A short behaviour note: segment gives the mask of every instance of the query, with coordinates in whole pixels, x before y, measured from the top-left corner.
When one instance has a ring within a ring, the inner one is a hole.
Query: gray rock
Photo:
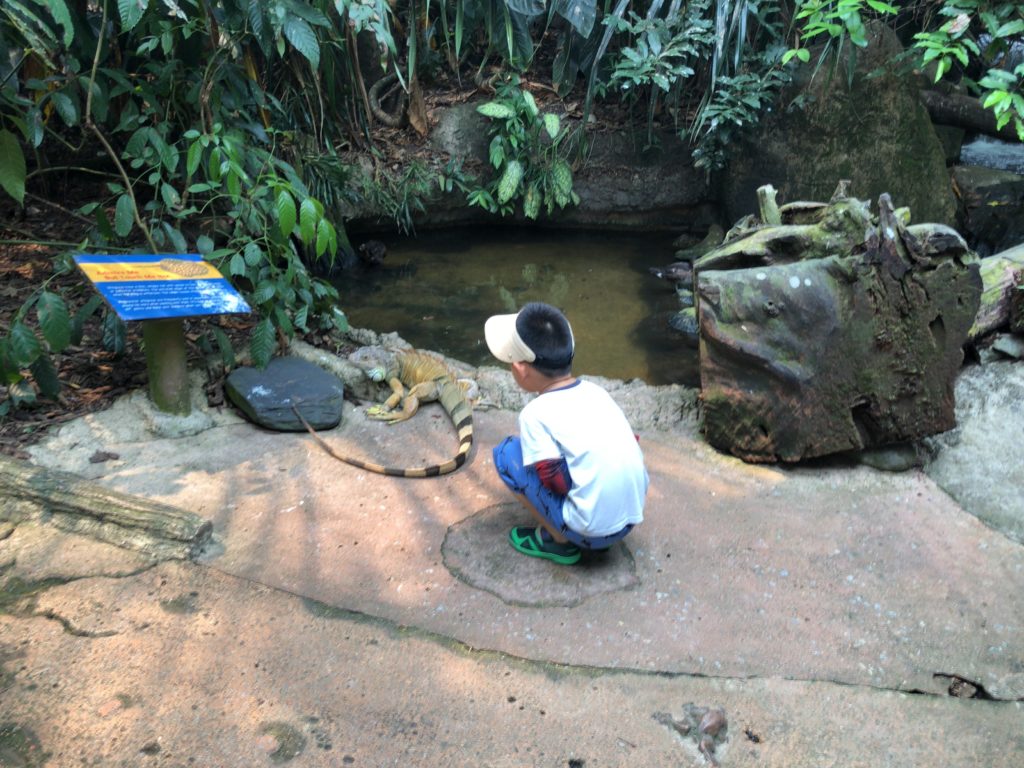
[[[805,98],[807,107],[781,110],[762,121],[752,139],[731,163],[723,178],[722,201],[731,222],[757,210],[756,189],[769,182],[779,190],[781,200],[828,200],[838,179],[850,179],[858,195],[874,200],[884,191],[911,209],[915,220],[954,224],[955,202],[946,165],[944,149],[919,98],[920,82],[913,76],[903,75],[888,62],[903,49],[893,30],[869,24],[869,47],[857,53],[857,69],[852,86],[847,88],[845,75],[819,76],[812,82],[795,82],[786,102],[799,95]],[[866,74],[885,66],[885,74],[872,78]]]
[[[922,467],[924,462],[922,451],[913,443],[904,443],[865,450],[859,453],[857,457],[860,463],[882,471],[895,472],[902,472]]]
[[[960,165],[953,169],[953,178],[960,193],[960,209],[958,213],[961,228],[976,251],[983,256],[999,253],[1024,241],[1024,175],[1012,172],[977,166]]]
[[[304,418],[316,429],[330,429],[341,421],[344,389],[343,383],[337,378],[311,362],[293,357],[274,358],[264,370],[248,367],[238,368],[228,376],[225,387],[228,398],[252,421],[266,428],[278,431],[302,431],[304,427],[293,411],[293,404],[300,410]]]

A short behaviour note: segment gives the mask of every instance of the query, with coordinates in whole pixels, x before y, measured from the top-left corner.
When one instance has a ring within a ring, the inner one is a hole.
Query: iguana
[[[341,461],[368,471],[396,477],[433,477],[453,472],[464,464],[472,447],[473,437],[472,409],[464,386],[441,360],[429,354],[413,350],[392,351],[377,347],[364,347],[352,354],[349,359],[364,370],[372,381],[389,383],[392,393],[385,403],[368,409],[367,416],[393,424],[411,418],[418,410],[420,403],[438,401],[451,418],[459,437],[459,449],[454,458],[438,465],[404,468],[389,467],[338,454],[321,438],[293,404],[293,410],[314,439],[328,454]]]

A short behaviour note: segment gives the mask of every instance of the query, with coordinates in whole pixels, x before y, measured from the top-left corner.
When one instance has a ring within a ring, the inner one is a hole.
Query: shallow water
[[[489,354],[483,336],[484,322],[491,314],[513,312],[528,301],[543,301],[560,307],[570,319],[578,347],[573,372],[626,380],[638,378],[650,384],[698,384],[696,354],[666,322],[680,308],[672,285],[651,275],[647,269],[674,261],[671,235],[539,231],[497,227],[420,233],[416,238],[383,239],[389,250],[382,268],[345,273],[335,282],[341,294],[341,305],[353,326],[384,332],[394,331],[414,346],[434,350],[472,365],[499,364]]]
[[[1024,144],[1017,142],[1008,142],[986,136],[979,136],[961,148],[960,163],[967,165],[976,165],[1001,170],[1005,170],[1020,174],[1024,173]]]

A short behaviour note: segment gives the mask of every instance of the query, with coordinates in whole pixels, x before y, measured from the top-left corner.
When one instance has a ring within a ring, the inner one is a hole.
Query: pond
[[[383,266],[344,272],[335,282],[341,294],[341,305],[352,325],[380,332],[396,332],[415,347],[433,350],[472,365],[499,365],[487,350],[483,334],[484,321],[492,314],[513,312],[529,301],[543,301],[562,308],[572,324],[577,345],[574,372],[625,380],[637,378],[653,385],[679,383],[695,387],[699,382],[696,352],[668,324],[668,319],[680,306],[672,285],[653,276],[648,269],[673,262],[672,235],[648,233],[628,234],[495,227],[424,232],[410,238],[381,238],[388,250]]]

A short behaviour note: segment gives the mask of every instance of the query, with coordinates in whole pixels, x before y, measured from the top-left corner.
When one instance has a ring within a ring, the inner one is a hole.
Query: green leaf
[[[276,290],[276,286],[270,282],[262,282],[255,290],[252,297],[254,303],[259,305],[268,302],[275,296]]]
[[[1013,21],[1007,22],[1001,25],[993,36],[999,38],[1016,36],[1024,33],[1024,20],[1019,19]]]
[[[12,361],[20,368],[28,367],[42,352],[42,347],[34,332],[21,321],[16,321],[10,330],[9,339],[9,353]]]
[[[329,222],[325,219],[321,219],[317,226],[317,231],[315,247],[315,252],[317,257],[322,256],[327,250],[330,240]]]
[[[289,15],[285,20],[283,27],[284,35],[288,40],[309,62],[313,70],[319,69],[320,47],[316,35],[311,26],[303,19],[296,16]]]
[[[74,38],[74,28],[70,13],[64,0],[47,0],[46,6],[56,22],[60,25],[63,31],[63,35],[62,39],[65,47],[70,46]]]
[[[174,208],[180,205],[181,199],[176,189],[168,183],[162,182],[160,188],[161,197],[165,205],[169,208]]]
[[[299,215],[299,228],[301,241],[305,244],[311,243],[316,235],[316,224],[319,217],[314,201],[309,198],[305,198],[301,203]]]
[[[523,175],[524,170],[522,164],[516,160],[510,160],[507,165],[498,186],[498,191],[497,198],[500,205],[510,201],[517,191]]]
[[[26,165],[24,156],[17,138],[10,130],[0,129],[0,186],[22,206],[24,202],[26,170]]]
[[[221,358],[226,368],[230,369],[235,366],[236,360],[232,345],[227,336],[221,328],[217,326],[213,326],[212,331],[221,354]]]
[[[250,341],[250,350],[253,361],[258,368],[265,368],[269,362],[273,353],[275,345],[275,329],[269,318],[265,318],[254,328]]]
[[[59,295],[47,291],[43,291],[36,305],[41,330],[52,352],[58,353],[64,350],[70,342],[71,330],[71,324],[69,312],[64,301]]]
[[[177,253],[185,253],[188,249],[186,240],[180,230],[172,226],[166,221],[161,222],[162,227],[173,247]]]
[[[557,114],[547,113],[543,116],[544,126],[546,131],[551,139],[555,139],[559,133],[560,127],[560,120]]]
[[[115,209],[114,230],[119,237],[125,237],[131,232],[134,222],[134,210],[132,201],[129,195],[125,193],[118,198]]]
[[[99,295],[93,295],[76,313],[71,325],[70,343],[75,345],[80,344],[84,333],[84,326],[87,319],[92,316],[95,312],[102,304],[104,299]]]
[[[61,386],[57,372],[52,361],[48,355],[42,353],[29,367],[36,384],[43,395],[49,398],[54,398],[59,394]]]
[[[308,319],[309,305],[303,305],[295,314],[293,322],[295,326],[304,332],[309,330],[307,325]]]
[[[118,4],[118,8],[122,23],[123,32],[131,31],[139,22],[147,9],[149,4],[149,0],[117,0]]]
[[[209,255],[214,249],[215,245],[212,239],[208,236],[204,234],[197,237],[196,242],[196,247],[199,253],[205,256]]]
[[[256,242],[248,242],[244,249],[244,263],[250,267],[254,267],[260,264],[264,258],[264,253],[261,247]]]
[[[246,264],[241,254],[236,252],[237,253],[233,254],[229,263],[229,271],[232,276],[241,276],[246,274]]]
[[[102,322],[102,335],[103,345],[106,350],[112,352],[116,357],[120,357],[126,349],[127,335],[127,329],[124,323],[114,311],[108,310],[105,315]]]
[[[477,107],[477,111],[485,116],[493,118],[504,119],[513,117],[515,113],[511,107],[501,102],[487,102]]]
[[[598,11],[598,0],[553,0],[552,5],[553,10],[567,20],[581,37],[588,38],[594,26]]]
[[[295,202],[291,194],[285,188],[278,191],[276,202],[280,231],[286,237],[290,236],[293,232],[295,228],[297,215]]]
[[[192,143],[188,150],[186,161],[186,168],[189,176],[194,175],[202,160],[203,147],[198,140]]]
[[[348,319],[344,312],[338,307],[334,306],[331,310],[332,319],[335,328],[342,332],[345,332],[349,330],[349,326]]]
[[[535,220],[539,213],[541,202],[541,194],[536,184],[530,184],[526,192],[523,203],[523,207],[524,215],[531,220]]]
[[[529,91],[523,90],[522,95],[528,111],[531,116],[535,118],[539,113],[539,109],[533,96]]]

